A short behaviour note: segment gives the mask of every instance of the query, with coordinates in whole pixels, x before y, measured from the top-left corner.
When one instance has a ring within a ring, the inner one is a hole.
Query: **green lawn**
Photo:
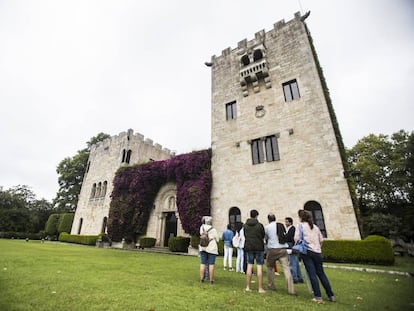
[[[222,257],[218,258],[216,266],[216,284],[212,286],[198,283],[199,258],[195,257],[98,248],[58,243],[0,239],[0,310],[111,310],[302,310],[414,310],[414,282],[412,277],[399,276],[384,274],[348,271],[337,269],[325,269],[338,301],[334,303],[328,302],[322,305],[313,304],[305,283],[296,285],[297,297],[288,296],[283,276],[276,277],[277,291],[259,295],[256,291],[244,293],[245,276],[234,272],[222,271]],[[404,258],[402,268],[394,267],[385,267],[392,270],[414,271],[414,258]],[[253,283],[253,289],[257,289],[257,283]]]

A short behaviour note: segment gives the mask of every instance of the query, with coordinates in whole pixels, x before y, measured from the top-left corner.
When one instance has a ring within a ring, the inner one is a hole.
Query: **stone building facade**
[[[70,234],[95,235],[106,231],[106,226],[109,213],[111,195],[113,188],[112,182],[118,169],[123,166],[145,163],[149,161],[164,160],[172,157],[174,153],[149,139],[138,133],[134,133],[132,129],[107,139],[91,147],[87,169],[84,178],[72,227]]]
[[[304,208],[313,212],[314,220],[328,239],[361,239],[340,153],[337,135],[339,130],[335,128],[321,82],[321,78],[303,17],[298,12],[290,22],[279,21],[270,32],[258,31],[252,40],[241,40],[235,49],[228,48],[219,56],[212,56],[211,61],[206,63],[212,70],[212,135],[211,139],[213,187],[211,197],[211,211],[215,226],[221,233],[229,223],[236,229],[248,218],[250,209],[258,209],[261,223],[267,223],[266,215],[272,211],[280,222],[288,215],[297,221],[297,211]],[[167,159],[173,155],[168,149],[164,149],[130,130],[92,147],[89,160],[90,166],[85,176],[71,234],[97,234],[105,231],[112,189],[112,181],[118,168],[124,165]],[[167,184],[159,192],[149,221],[146,235],[157,239],[157,245],[165,247],[169,236],[184,236],[175,202],[176,188],[175,184]]]
[[[225,49],[219,57],[214,56],[208,64],[212,71],[212,171],[213,175],[212,214],[216,227],[224,229],[229,222],[236,228],[248,218],[250,209],[258,209],[260,222],[267,223],[267,214],[272,211],[280,222],[288,215],[297,221],[297,211],[304,208],[313,212],[314,219],[326,237],[333,239],[359,239],[360,235],[347,181],[344,177],[344,169],[332,120],[328,107],[307,29],[302,16],[298,12],[290,22],[279,21],[270,32],[261,31],[256,33],[254,39],[240,41],[236,49]]]

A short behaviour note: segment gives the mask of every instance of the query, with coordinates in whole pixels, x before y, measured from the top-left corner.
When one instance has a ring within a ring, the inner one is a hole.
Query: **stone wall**
[[[307,201],[317,201],[322,208],[328,239],[359,239],[360,237],[348,186],[343,174],[344,170],[330,117],[304,24],[300,15],[296,14],[294,19],[286,23],[282,21],[275,24],[270,32],[261,31],[256,34],[254,39],[241,41],[235,49],[225,49],[219,57],[213,56],[210,63],[212,71],[212,163],[213,180],[212,213],[216,227],[221,231],[225,229],[228,222],[228,214],[231,207],[240,208],[243,223],[248,218],[250,209],[256,209],[260,212],[259,219],[262,223],[267,224],[267,213],[274,212],[278,220],[283,221],[287,215],[297,221],[297,211],[303,208]],[[251,140],[276,134],[281,160],[252,165]],[[286,103],[282,83],[296,79],[301,97]],[[251,55],[257,49],[263,51],[264,56],[257,67],[253,64],[246,66],[241,63],[243,55]],[[237,113],[236,119],[226,120],[225,104],[236,101]],[[264,71],[249,80],[242,76],[256,70]]]
[[[98,234],[102,232],[104,218],[109,216],[110,198],[113,188],[112,183],[116,172],[121,166],[125,166],[143,163],[153,160],[162,160],[170,158],[174,155],[169,149],[163,148],[160,144],[155,144],[149,138],[145,139],[143,135],[139,133],[134,133],[132,129],[107,139],[91,147],[88,163],[89,168],[84,177],[82,187],[72,228],[71,234],[78,234],[80,223],[80,219],[83,219],[80,234]],[[91,197],[93,190],[93,185],[102,184],[107,181],[107,186],[105,195],[98,195]],[[125,163],[124,151],[132,150],[129,163]]]

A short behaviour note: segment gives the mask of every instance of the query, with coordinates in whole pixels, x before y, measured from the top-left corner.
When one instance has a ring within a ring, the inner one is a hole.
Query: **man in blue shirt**
[[[279,261],[283,269],[288,288],[288,293],[291,295],[296,295],[294,287],[293,279],[291,273],[289,265],[288,256],[288,243],[281,243],[278,234],[278,226],[284,226],[281,224],[277,224],[275,215],[271,213],[268,216],[269,224],[265,228],[265,237],[267,248],[266,264],[267,268],[268,290],[276,290],[274,283],[274,273],[273,269],[274,265],[277,260]]]

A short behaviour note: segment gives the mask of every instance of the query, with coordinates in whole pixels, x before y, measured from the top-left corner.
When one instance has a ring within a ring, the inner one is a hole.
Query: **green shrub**
[[[192,248],[197,249],[198,249],[198,248],[200,241],[200,237],[196,235],[192,235],[194,236],[191,236],[190,240],[190,244]]]
[[[188,237],[170,237],[168,241],[168,247],[170,251],[175,252],[180,252],[187,253],[188,251],[188,247],[190,244],[190,238]]]
[[[62,215],[61,213],[57,223],[57,233],[59,234],[62,232],[70,232],[71,230],[74,217],[74,213],[63,213]]]
[[[60,216],[60,214],[51,214],[46,222],[45,231],[48,236],[52,237],[52,239],[58,235],[58,231],[57,228]]]
[[[30,240],[40,240],[45,237],[44,232],[35,233],[15,232],[0,232],[0,238],[10,239],[14,238],[15,239],[26,239],[26,238]]]
[[[99,237],[98,235],[72,235],[68,233],[64,232],[61,232],[59,236],[59,241],[64,242],[80,244],[87,245],[96,245],[96,243]]]
[[[323,256],[326,261],[338,262],[359,263],[389,265],[393,265],[395,260],[393,251],[389,240],[381,236],[369,236],[363,240],[325,240],[322,247]]]
[[[141,237],[139,240],[140,249],[141,248],[151,248],[155,246],[156,240],[155,238],[147,237]]]

